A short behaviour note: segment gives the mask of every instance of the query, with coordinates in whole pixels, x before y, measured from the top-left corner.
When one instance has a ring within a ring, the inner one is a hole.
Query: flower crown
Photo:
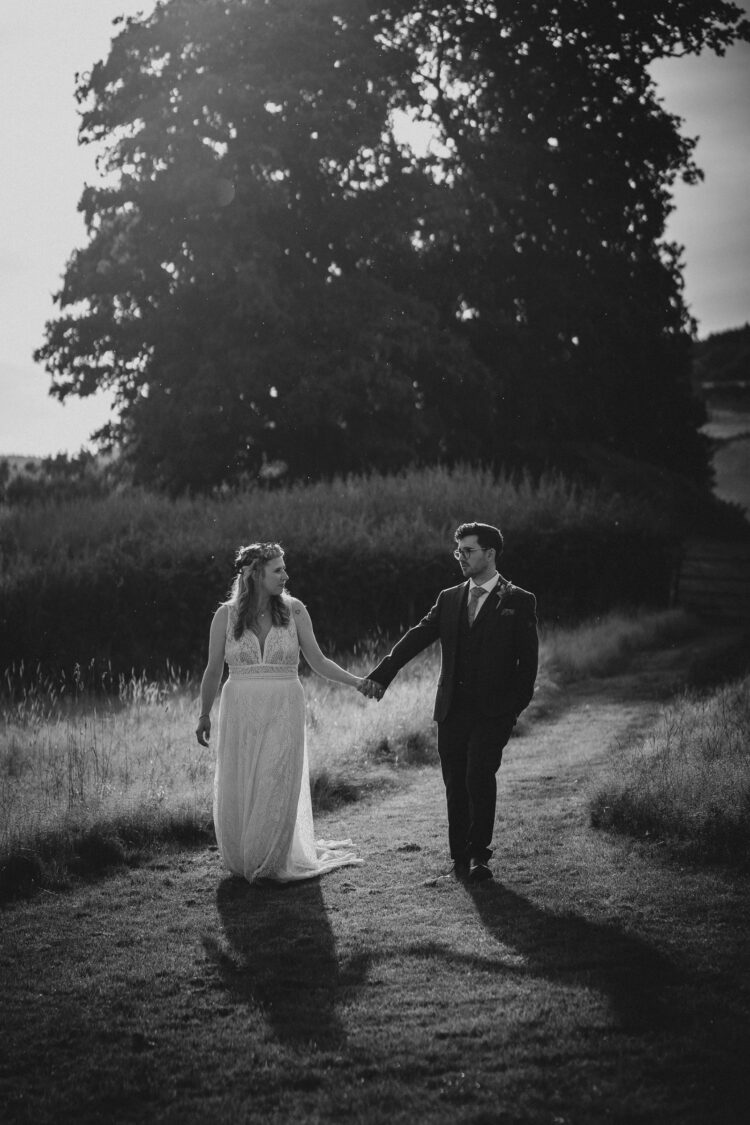
[[[267,562],[282,555],[283,551],[279,544],[270,542],[254,543],[247,546],[240,547],[233,566],[234,573],[239,573],[246,567],[257,561]]]

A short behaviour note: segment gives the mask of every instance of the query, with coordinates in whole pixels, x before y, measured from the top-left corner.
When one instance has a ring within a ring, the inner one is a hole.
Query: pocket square
[[[501,609],[501,616],[511,615],[515,615],[515,610],[511,608]]]

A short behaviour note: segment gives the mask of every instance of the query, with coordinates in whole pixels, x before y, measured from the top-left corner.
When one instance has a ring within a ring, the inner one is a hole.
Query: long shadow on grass
[[[328,1049],[340,1046],[346,1037],[335,1009],[342,990],[360,985],[367,973],[369,957],[351,963],[342,971],[337,961],[335,943],[317,879],[281,888],[264,888],[247,884],[244,880],[232,877],[222,880],[217,892],[217,908],[231,952],[206,938],[204,946],[217,967],[228,991],[238,1001],[260,1009],[278,1040],[291,1045]]]
[[[592,988],[607,996],[623,1027],[633,1031],[670,1022],[672,1015],[666,997],[670,988],[681,983],[681,975],[669,960],[647,943],[613,926],[591,922],[575,914],[555,914],[536,905],[498,882],[466,887],[484,925],[494,939],[523,957],[526,972],[552,981]]]
[[[735,996],[710,976],[687,975],[648,943],[613,926],[591,922],[572,914],[553,914],[499,883],[465,886],[484,925],[495,940],[524,957],[521,971],[566,985],[594,988],[608,997],[623,1033],[661,1040],[662,1045],[679,1041],[683,1064],[664,1075],[677,1094],[690,1087],[697,1098],[713,1106],[705,1120],[710,1122],[746,1120],[746,1108],[750,1099],[750,1073],[747,1066],[747,1006],[741,988]],[[742,1107],[742,1117],[733,1116],[737,1107]],[[659,1067],[658,1050],[655,1046],[655,1066]]]

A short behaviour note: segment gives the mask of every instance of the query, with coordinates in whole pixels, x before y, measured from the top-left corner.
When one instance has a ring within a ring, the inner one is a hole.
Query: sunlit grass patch
[[[193,735],[198,712],[197,684],[169,671],[160,683],[134,676],[120,681],[113,695],[97,695],[76,684],[56,684],[44,679],[16,685],[6,676],[6,694],[0,701],[0,883],[7,887],[64,881],[65,873],[133,861],[143,850],[171,840],[210,840],[215,746],[201,748]],[[437,646],[417,658],[398,675],[380,704],[351,690],[303,672],[307,709],[307,738],[314,809],[321,812],[400,783],[409,767],[437,764],[436,733],[432,712],[439,667]],[[634,652],[687,634],[694,625],[678,611],[660,614],[613,615],[596,622],[544,634],[536,703],[515,733],[526,736],[545,711],[544,701],[557,699],[557,683],[624,668]],[[373,644],[339,661],[357,674],[365,674],[382,655],[383,644]]]
[[[121,685],[119,695],[107,697],[49,696],[46,705],[38,689],[2,706],[2,742],[0,752],[0,807],[3,813],[0,844],[4,846],[15,836],[30,829],[43,830],[63,814],[68,815],[81,808],[101,813],[127,810],[137,805],[163,804],[167,796],[181,800],[193,798],[212,773],[211,753],[187,737],[193,717],[192,689],[176,681],[152,684],[134,679]]]
[[[307,701],[307,735],[312,767],[320,769],[332,763],[355,765],[389,764],[394,765],[422,764],[437,760],[431,720],[439,662],[438,654],[434,650],[421,655],[399,674],[380,703],[366,699],[358,693],[315,677],[305,678]],[[372,666],[374,659],[360,660],[344,662],[355,674],[364,675]]]
[[[567,682],[588,677],[607,676],[626,670],[634,653],[688,637],[696,628],[696,623],[681,608],[658,612],[628,613],[615,611],[572,628],[553,628],[543,631],[542,648],[545,669],[558,681]]]
[[[0,894],[39,881],[54,884],[65,880],[66,873],[94,871],[128,859],[164,840],[207,837],[210,827],[210,796],[213,756],[190,737],[195,714],[194,689],[174,676],[157,685],[135,676],[121,682],[117,694],[99,697],[40,681],[6,697],[0,711]]]
[[[322,809],[356,799],[364,793],[394,783],[393,771],[405,767],[437,763],[435,727],[431,720],[439,662],[437,652],[431,651],[416,659],[389,688],[385,701],[376,702],[348,689],[313,676],[305,677],[307,705],[307,739],[314,807]],[[375,662],[375,654],[353,660],[341,659],[355,674],[365,675]]]
[[[678,840],[687,843],[697,855],[746,865],[750,860],[750,677],[745,677],[702,698],[686,695],[663,711],[659,724],[645,740],[613,760],[612,774],[591,800],[592,824],[644,837]]]
[[[131,862],[144,850],[163,842],[212,839],[212,802],[215,747],[201,748],[193,735],[198,712],[197,685],[174,674],[157,683],[136,677],[122,680],[113,696],[102,696],[42,678],[16,686],[6,675],[6,697],[0,705],[0,897],[25,886],[63,883],[69,873],[88,873],[121,862]],[[389,693],[387,707],[366,699],[354,691],[306,674],[307,732],[313,802],[318,811],[361,798],[363,794],[395,783],[395,768],[434,760],[434,737],[430,720],[436,668],[434,653],[419,659]],[[362,674],[372,666],[375,656],[370,650],[341,661]]]

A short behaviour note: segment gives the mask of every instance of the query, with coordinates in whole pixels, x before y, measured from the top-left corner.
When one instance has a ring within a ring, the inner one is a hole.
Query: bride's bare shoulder
[[[292,613],[298,618],[304,615],[308,615],[308,612],[304,604],[299,599],[288,595],[289,607]]]

